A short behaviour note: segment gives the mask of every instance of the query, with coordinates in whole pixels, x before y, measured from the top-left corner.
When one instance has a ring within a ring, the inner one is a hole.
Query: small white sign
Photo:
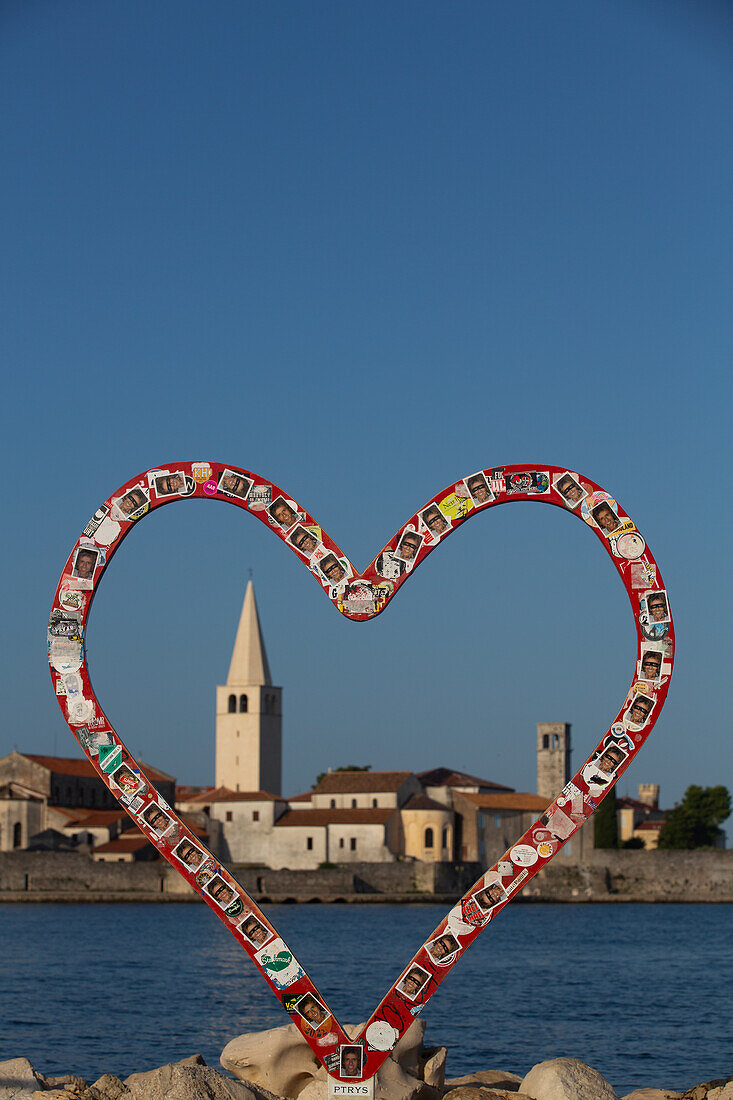
[[[347,1096],[369,1098],[369,1100],[373,1100],[374,1096],[374,1077],[367,1080],[350,1082],[340,1081],[328,1076],[328,1094],[329,1100],[334,1097],[340,1097]]]

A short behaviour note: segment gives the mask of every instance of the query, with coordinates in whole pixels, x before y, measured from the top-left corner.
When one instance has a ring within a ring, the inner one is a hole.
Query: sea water
[[[590,905],[514,904],[497,917],[448,976],[421,1014],[427,1025],[426,1045],[447,1045],[449,1078],[480,1069],[506,1069],[523,1075],[538,1061],[561,1056],[577,1057],[600,1071],[622,1095],[638,1086],[656,1086],[682,1090],[711,1078],[733,1075],[733,905],[637,905],[620,903]],[[25,1055],[44,1074],[78,1073],[91,1081],[107,1071],[123,1077],[199,1052],[214,1067],[226,1042],[244,1032],[283,1025],[289,1020],[243,951],[205,905],[191,904],[0,904],[0,1060]],[[416,949],[445,913],[444,905],[271,905],[266,910],[339,1019],[350,1024],[365,1020]]]

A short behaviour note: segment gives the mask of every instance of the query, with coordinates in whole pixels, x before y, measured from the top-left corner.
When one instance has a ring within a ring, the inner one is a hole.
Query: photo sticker
[[[288,536],[288,541],[300,552],[306,557],[310,559],[318,545],[318,540],[311,531],[299,524]]]
[[[665,623],[670,622],[669,607],[665,590],[648,592],[645,597],[646,607],[648,615],[648,621],[650,625]]]
[[[664,655],[660,649],[647,644],[642,644],[642,655],[639,664],[639,678],[648,681],[659,683],[662,677],[662,667]]]
[[[210,879],[205,888],[205,892],[223,909],[230,905],[235,897],[235,891],[221,876],[216,875]]]
[[[95,570],[99,562],[99,550],[88,546],[81,546],[76,550],[73,561],[72,570],[72,576],[79,579],[91,582],[93,579]]]
[[[173,824],[173,819],[155,802],[151,802],[142,814],[142,819],[148,826],[159,838],[165,835],[169,831]]]
[[[405,997],[410,1000],[414,1000],[424,988],[430,977],[429,973],[418,965],[414,964],[408,970],[404,976],[398,983],[395,990]]]
[[[445,966],[453,960],[456,954],[460,949],[460,945],[456,938],[449,932],[445,932],[440,936],[426,945],[428,954],[434,962],[441,966]]]
[[[279,496],[267,507],[267,511],[272,520],[283,529],[289,529],[298,521],[298,513],[284,497]]]
[[[425,527],[435,539],[439,538],[450,529],[450,524],[445,516],[440,510],[436,504],[431,504],[420,513],[421,520]]]
[[[478,905],[486,912],[490,912],[495,906],[507,900],[507,895],[501,883],[494,881],[472,896]]]
[[[601,501],[591,509],[592,516],[600,530],[607,536],[611,534],[621,526],[620,520],[608,501]]]
[[[308,992],[296,1003],[295,1007],[297,1011],[312,1028],[317,1028],[331,1015],[325,1007],[312,993]]]
[[[574,508],[583,500],[586,495],[578,481],[569,473],[565,473],[556,478],[554,487],[563,500],[570,508]]]
[[[250,914],[239,926],[239,930],[245,939],[258,948],[262,947],[272,939],[274,933],[257,918],[254,914]]]
[[[360,1077],[362,1073],[362,1064],[363,1048],[358,1045],[345,1045],[340,1047],[339,1072],[341,1077]]]
[[[411,528],[408,528],[401,537],[397,545],[395,552],[396,556],[400,558],[409,565],[413,563],[417,557],[425,537]]]
[[[225,468],[218,479],[217,491],[225,496],[232,497],[237,499],[246,500],[253,484],[252,480],[247,478],[242,474]]]
[[[173,851],[173,855],[188,868],[191,870],[195,870],[199,868],[205,858],[205,853],[201,850],[188,838],[184,838]]]
[[[331,584],[337,584],[343,581],[346,576],[346,570],[338,559],[334,553],[330,552],[321,559],[318,564],[319,569]]]
[[[636,693],[633,698],[629,707],[624,716],[625,722],[629,725],[639,729],[646,725],[654,705],[655,700],[641,693]]]
[[[159,473],[153,477],[152,482],[156,495],[159,499],[186,494],[187,490],[185,473],[181,470],[173,472]]]
[[[135,486],[121,497],[113,500],[113,517],[132,520],[140,517],[148,508],[150,500],[147,490],[140,486]]]
[[[494,500],[494,495],[490,488],[483,472],[479,471],[464,480],[465,485],[474,504],[477,507],[487,504]]]
[[[612,741],[600,752],[594,753],[591,761],[584,766],[581,773],[582,778],[588,786],[592,797],[601,793],[611,784],[619,767],[627,760],[629,754],[617,743]]]

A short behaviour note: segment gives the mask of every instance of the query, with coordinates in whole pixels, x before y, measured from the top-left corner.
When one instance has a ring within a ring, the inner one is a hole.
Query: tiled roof
[[[127,815],[123,809],[116,811],[110,811],[92,810],[81,813],[77,810],[73,811],[75,815],[64,828],[90,828],[107,827],[117,821],[123,820],[127,821]]]
[[[622,797],[617,799],[617,809],[622,809],[629,808],[649,813],[656,808],[647,803],[628,797]]]
[[[305,826],[309,827],[341,824],[346,825],[384,825],[396,811],[392,808],[350,808],[348,809],[317,809],[289,810],[275,822],[275,827],[292,826]]]
[[[257,791],[235,791],[223,786],[218,788],[210,788],[188,798],[180,798],[182,802],[207,804],[217,802],[260,801],[285,801],[280,796],[276,796],[269,792],[261,790]]]
[[[649,820],[651,821],[646,821],[637,825],[635,831],[642,830],[660,830],[665,823],[664,820]]]
[[[24,753],[20,754],[57,774],[74,775],[80,777],[88,777],[99,778],[97,771],[88,759],[67,758]],[[141,761],[140,766],[152,779],[174,781],[174,777]]]
[[[124,834],[116,839],[94,848],[94,853],[120,853],[122,854],[136,852],[150,843],[146,837],[139,833],[136,835]]]
[[[412,795],[408,801],[400,808],[403,810],[419,810],[434,811],[438,810],[450,813],[452,812],[450,808],[444,804],[432,799],[425,795],[420,794],[416,795]]]
[[[443,767],[439,767],[428,771],[418,773],[417,777],[424,786],[477,787],[500,791],[511,792],[513,788]]]
[[[326,774],[311,795],[339,793],[381,793],[397,791],[413,773],[409,771],[385,771],[381,772],[361,771],[336,771]]]
[[[291,803],[296,802],[302,802],[311,801],[313,796],[313,791],[309,791],[298,795],[293,796],[288,798],[287,801]]]
[[[487,810],[525,812],[542,812],[551,804],[552,800],[535,794],[519,792],[503,793],[499,792],[475,793],[461,792],[461,796],[473,803],[480,809]]]

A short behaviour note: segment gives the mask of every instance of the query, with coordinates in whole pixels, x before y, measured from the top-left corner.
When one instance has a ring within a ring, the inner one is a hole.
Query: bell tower
[[[571,726],[567,723],[537,723],[537,794],[550,799],[554,798],[562,789],[571,777],[570,761],[571,757]]]
[[[273,686],[259,620],[253,585],[248,581],[226,683],[216,688],[216,739],[215,786],[242,792],[264,790],[276,795],[281,795],[282,779],[282,687]]]

